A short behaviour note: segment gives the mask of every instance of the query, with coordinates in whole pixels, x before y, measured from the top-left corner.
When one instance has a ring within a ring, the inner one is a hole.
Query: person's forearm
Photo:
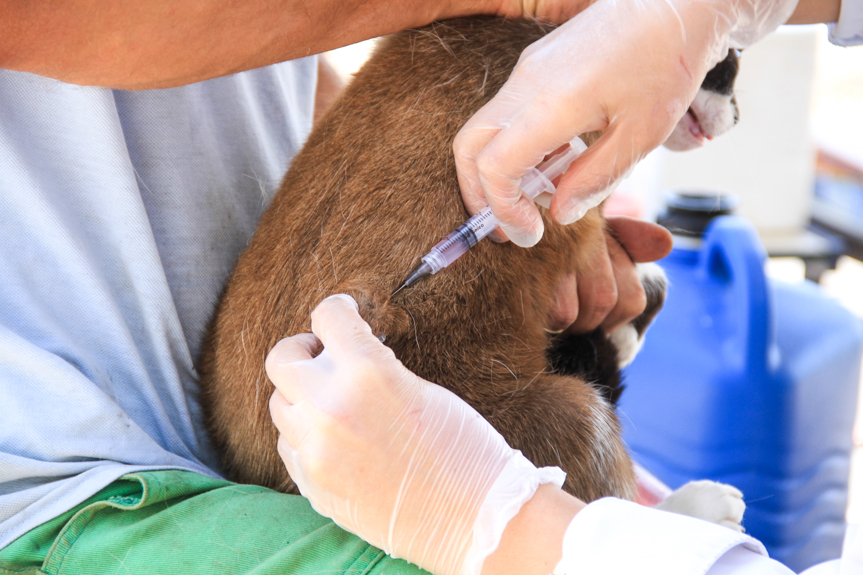
[[[840,10],[840,0],[799,0],[796,9],[787,23],[792,24],[836,23],[838,19]]]
[[[565,531],[577,513],[584,508],[585,504],[550,484],[540,485],[536,493],[507,525],[497,550],[488,557],[483,564],[482,575],[546,575],[552,572],[561,558]]]
[[[384,0],[250,1],[231,2],[208,0],[99,1],[95,0],[0,0],[0,68],[31,72],[72,83],[134,89],[173,87],[313,54],[410,27],[425,25],[433,20],[467,14],[494,13],[502,3],[485,0]]]

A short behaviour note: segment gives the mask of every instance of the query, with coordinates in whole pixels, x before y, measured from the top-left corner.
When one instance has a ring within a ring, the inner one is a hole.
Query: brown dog
[[[461,199],[451,150],[454,136],[464,123],[501,88],[524,48],[551,29],[534,22],[477,17],[439,23],[386,38],[310,138],[297,157],[228,284],[212,328],[202,364],[202,396],[213,441],[231,478],[287,491],[295,489],[276,450],[277,435],[267,408],[273,388],[264,371],[265,356],[280,338],[310,330],[310,312],[327,295],[347,292],[358,300],[362,314],[411,372],[453,390],[486,417],[510,443],[538,465],[559,465],[569,474],[565,488],[586,502],[607,495],[631,497],[634,491],[633,468],[620,439],[612,404],[618,377],[614,348],[602,335],[556,341],[546,330],[556,287],[563,278],[582,269],[586,255],[604,241],[603,217],[596,208],[572,226],[557,225],[544,214],[546,230],[542,240],[531,249],[483,241],[450,268],[390,297],[420,256],[468,217]],[[582,350],[586,344],[589,356],[549,363],[549,349]],[[611,370],[596,365],[596,349],[603,349]],[[593,381],[560,372],[588,374]],[[595,134],[583,137],[589,145]]]

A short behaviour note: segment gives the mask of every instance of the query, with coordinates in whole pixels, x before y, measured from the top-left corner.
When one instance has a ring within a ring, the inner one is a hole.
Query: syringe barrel
[[[473,216],[437,244],[431,250],[422,260],[431,266],[433,274],[454,262],[474,245],[489,234],[500,224],[488,207]]]
[[[578,136],[570,142],[568,147],[558,154],[554,155],[536,168],[545,175],[549,180],[553,180],[561,175],[565,172],[575,159],[576,159],[588,148]]]

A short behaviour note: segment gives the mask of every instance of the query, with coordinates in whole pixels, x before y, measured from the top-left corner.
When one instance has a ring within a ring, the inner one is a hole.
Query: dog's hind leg
[[[612,408],[593,387],[578,378],[549,374],[539,374],[532,379],[519,381],[514,391],[500,393],[490,405],[495,405],[492,412],[483,414],[509,441],[512,447],[521,450],[536,466],[559,466],[568,474],[564,489],[584,501],[591,501],[607,495],[632,499],[635,493],[634,473],[631,461],[619,436],[619,424]]]

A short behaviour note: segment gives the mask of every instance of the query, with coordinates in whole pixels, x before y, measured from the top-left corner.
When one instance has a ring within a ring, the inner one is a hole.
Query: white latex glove
[[[603,136],[573,163],[561,179],[550,206],[552,218],[565,225],[576,220],[606,197],[610,186],[647,153],[665,141],[688,108],[707,72],[726,55],[729,47],[745,48],[787,20],[798,0],[600,0],[526,49],[502,90],[465,125],[454,140],[454,153],[464,204],[472,215],[488,205],[502,224],[495,239],[505,239],[501,232],[519,246],[532,246],[542,237],[543,223],[535,204],[520,192],[519,183],[528,170],[561,145],[586,132],[605,130]]]
[[[319,513],[395,557],[403,558],[438,575],[479,574],[484,559],[496,549],[505,525],[543,482],[562,484],[565,475],[557,468],[538,470],[517,451],[512,450],[488,422],[454,394],[411,373],[382,345],[359,315],[353,298],[339,294],[326,299],[312,312],[312,334],[297,335],[280,341],[266,359],[267,374],[277,388],[270,401],[271,416],[280,433],[278,449],[293,480]]]

